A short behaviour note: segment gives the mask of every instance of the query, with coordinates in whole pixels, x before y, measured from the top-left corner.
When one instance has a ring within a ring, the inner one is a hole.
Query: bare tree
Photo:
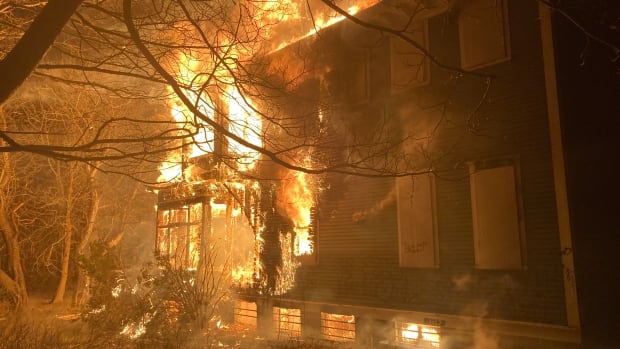
[[[0,284],[10,297],[15,305],[19,307],[25,306],[28,302],[28,294],[26,286],[26,280],[21,258],[20,235],[17,226],[15,216],[20,207],[14,200],[19,195],[18,186],[18,178],[16,175],[16,162],[11,160],[8,154],[3,154],[3,165],[0,171],[0,230],[2,234],[6,255],[6,261],[0,271]]]
[[[16,270],[25,274],[19,287],[25,290],[28,274],[45,275],[57,282],[53,303],[62,303],[67,285],[76,282],[76,290],[83,291],[85,286],[84,274],[75,263],[88,253],[87,247],[93,238],[108,238],[112,244],[118,244],[125,232],[124,228],[135,215],[130,202],[116,199],[120,204],[112,209],[100,206],[100,197],[107,197],[107,192],[115,191],[120,198],[123,192],[134,191],[134,197],[141,187],[140,183],[122,178],[98,176],[97,166],[83,162],[68,162],[27,152],[3,152],[2,167],[4,172],[2,212],[6,219],[1,230],[5,237],[1,250],[1,256],[17,266],[2,263],[2,270],[7,276],[14,277]],[[66,86],[39,84],[37,90],[27,94],[20,94],[5,106],[2,121],[16,136],[41,144],[72,145],[99,117],[115,112],[115,108],[106,103],[98,104],[89,92]],[[111,227],[114,221],[108,219],[109,215],[123,217],[121,226]],[[20,306],[25,303],[18,298],[13,296],[16,305]],[[15,289],[4,277],[7,290]],[[107,131],[123,133],[122,128]],[[117,230],[109,237],[108,229]],[[156,168],[157,164],[146,163]],[[77,275],[76,281],[71,275]]]

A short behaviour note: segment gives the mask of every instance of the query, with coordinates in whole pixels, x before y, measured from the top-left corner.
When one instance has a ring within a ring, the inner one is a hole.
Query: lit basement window
[[[297,338],[301,336],[301,313],[300,309],[274,307],[273,309],[274,325],[279,339],[280,338],[284,337],[291,338]]]
[[[321,312],[321,329],[323,337],[326,339],[337,341],[355,341],[355,319],[354,315],[348,315],[334,314]]]
[[[439,348],[440,344],[440,339],[439,328],[430,326],[407,322],[397,321],[396,324],[396,334],[398,343],[406,344],[415,348]]]
[[[235,300],[234,305],[234,324],[242,326],[251,329],[255,330],[257,327],[257,307],[256,303],[252,302],[248,302],[241,300]]]

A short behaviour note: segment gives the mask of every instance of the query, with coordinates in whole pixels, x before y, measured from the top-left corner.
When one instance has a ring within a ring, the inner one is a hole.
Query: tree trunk
[[[95,177],[97,170],[92,168],[89,172],[90,205],[86,229],[83,237],[77,247],[75,252],[77,256],[83,256],[87,246],[93,234],[95,223],[99,208],[100,198],[94,184],[95,182]],[[88,297],[88,289],[90,281],[89,277],[82,268],[78,268],[78,273],[72,302],[74,306],[79,306],[84,305]]]
[[[79,267],[76,282],[76,287],[74,291],[73,296],[72,305],[78,307],[85,305],[89,297],[90,278],[86,272]]]
[[[0,74],[3,78],[3,82],[0,85],[0,104],[1,106],[32,72],[45,53],[52,44],[62,29],[79,6],[83,0],[49,0],[18,42],[13,48],[0,62]]]
[[[9,293],[18,309],[25,307],[28,303],[28,296],[25,277],[21,262],[21,255],[18,234],[9,216],[8,208],[5,196],[0,196],[0,231],[5,242],[8,256],[8,267],[6,271],[0,269],[0,286]],[[10,170],[8,154],[4,154],[2,161],[5,167],[0,172],[0,188],[4,188],[9,182],[14,174]]]
[[[16,232],[10,222],[4,206],[0,204],[0,230],[5,241],[8,254],[8,273],[0,269],[0,285],[9,292],[17,308],[22,308],[28,304],[28,296],[25,278],[21,262],[20,248]]]
[[[74,192],[73,187],[74,175],[72,165],[68,179],[69,180],[67,190],[65,194],[67,204],[66,205],[64,229],[63,250],[61,266],[61,273],[60,278],[52,304],[59,304],[63,302],[65,292],[69,274],[69,270],[71,247],[72,241],[73,225],[72,216],[73,212]]]

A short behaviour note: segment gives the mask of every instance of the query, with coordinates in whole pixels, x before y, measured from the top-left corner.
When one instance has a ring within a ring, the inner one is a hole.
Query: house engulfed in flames
[[[406,34],[422,46],[417,48],[401,38],[359,27],[336,16],[312,35],[305,34],[277,46],[269,58],[281,64],[320,67],[293,87],[300,95],[313,96],[314,120],[303,127],[328,146],[299,160],[298,164],[356,159],[362,156],[347,146],[354,140],[367,139],[387,124],[415,141],[400,143],[399,150],[417,154],[409,159],[426,173],[399,177],[361,176],[335,172],[316,176],[275,165],[253,150],[209,130],[194,130],[194,142],[161,167],[165,182],[158,190],[157,252],[170,258],[174,266],[192,269],[204,268],[206,256],[217,259],[211,265],[230,275],[230,283],[238,296],[233,305],[234,321],[256,329],[260,334],[282,338],[319,338],[363,347],[462,348],[578,348],[579,329],[574,280],[570,277],[571,257],[558,252],[570,249],[570,233],[560,228],[562,205],[556,205],[557,173],[552,161],[559,146],[550,136],[544,73],[542,40],[547,38],[535,20],[541,16],[535,2],[500,0],[409,2],[398,10],[389,2],[369,2],[348,11],[365,20],[411,28]],[[215,104],[231,120],[227,131],[260,146],[267,137],[279,137],[261,129],[260,102],[243,98],[233,83]],[[483,79],[465,79],[431,63],[419,48],[428,49],[443,62],[466,71],[500,76],[486,95]],[[172,100],[172,114],[181,124],[192,118],[191,112]],[[199,64],[199,59],[188,55],[179,60],[184,68]],[[402,8],[417,11],[413,22],[400,18]],[[290,102],[281,109],[299,113],[300,105]],[[185,83],[196,80],[190,68]]]

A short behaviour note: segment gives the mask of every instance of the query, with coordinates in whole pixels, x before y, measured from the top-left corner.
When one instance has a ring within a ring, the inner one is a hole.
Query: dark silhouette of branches
[[[0,105],[2,105],[10,96],[23,82],[31,73],[63,28],[83,0],[49,0],[16,45],[12,49],[0,62],[0,74],[3,78],[3,82],[0,86]]]
[[[406,34],[406,28],[408,25],[404,25],[405,29],[399,28],[392,28],[382,25],[370,22],[362,19],[358,16],[350,14],[345,10],[338,6],[334,1],[326,0],[320,0],[336,12],[344,17],[351,22],[366,28],[371,29],[383,34],[390,34],[403,40],[414,47],[418,50],[435,65],[447,71],[460,75],[466,75],[479,77],[487,79],[492,79],[494,75],[475,71],[465,70],[459,67],[448,65],[442,62],[425,47],[415,40]],[[414,20],[416,10],[412,12],[414,13],[410,16],[408,24]]]
[[[556,2],[545,0],[536,0],[540,3],[547,7],[554,12],[558,14],[568,21],[581,32],[582,32],[587,39],[593,41],[610,50],[612,54],[610,58],[612,62],[618,62],[620,59],[620,48],[617,43],[611,41],[600,35],[594,33],[578,20],[562,7],[560,2]]]

